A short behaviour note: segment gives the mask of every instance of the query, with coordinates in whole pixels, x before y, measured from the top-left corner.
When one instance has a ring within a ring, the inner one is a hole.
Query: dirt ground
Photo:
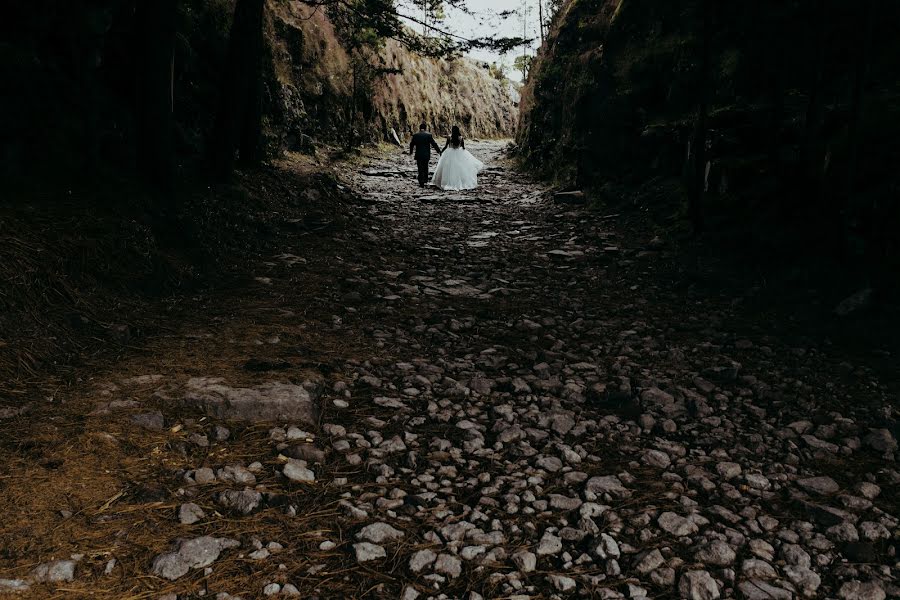
[[[171,297],[152,316],[156,332],[120,354],[79,369],[66,385],[50,380],[36,387],[29,412],[0,421],[0,506],[0,579],[23,581],[22,598],[252,598],[296,594],[303,598],[434,598],[669,597],[682,594],[686,572],[710,574],[723,597],[792,597],[752,595],[762,580],[794,596],[835,596],[848,581],[876,582],[884,594],[895,595],[898,475],[889,424],[896,422],[896,394],[889,386],[890,350],[875,347],[869,355],[802,331],[782,315],[765,315],[732,289],[685,280],[673,243],[647,228],[592,208],[556,203],[546,187],[513,170],[498,142],[482,142],[472,151],[488,163],[478,190],[456,193],[416,187],[413,162],[395,150],[381,150],[339,170],[338,178],[358,199],[299,221],[287,204],[276,238],[286,245],[214,290]],[[307,390],[315,420],[232,419],[188,398],[192,378],[219,378],[229,389],[258,390],[275,383]],[[178,541],[205,536],[238,540],[239,546],[173,580],[160,576],[153,562]],[[365,527],[386,522],[401,535],[371,543],[386,552],[370,561],[360,556]],[[697,556],[714,539],[726,539],[739,556],[733,567]],[[54,560],[75,560],[74,576],[43,583],[33,569]],[[245,513],[222,497],[233,490],[260,492],[260,504]],[[629,492],[585,489],[585,480],[616,475]],[[661,523],[668,512],[698,515],[683,532]],[[288,185],[289,159],[255,186]],[[301,457],[315,481],[293,481],[283,471]],[[819,493],[797,482],[814,476],[829,477],[839,488]],[[784,547],[794,542],[814,556],[811,565],[795,565]],[[193,502],[205,515],[194,524],[180,523],[179,508]],[[595,550],[602,532],[617,539],[616,560]],[[766,560],[753,538],[772,546],[771,572],[740,560]],[[459,539],[446,527],[465,522],[485,535]],[[439,556],[422,570],[413,568],[410,557],[428,549]],[[252,481],[218,473],[228,464],[247,468]],[[537,552],[538,568],[522,567],[516,552]],[[584,517],[592,493],[608,513]],[[866,501],[859,482],[877,484],[882,493]],[[546,536],[561,538],[563,551],[543,551]],[[884,449],[870,439],[871,429],[888,431]],[[801,566],[822,579],[815,587],[799,576]],[[198,483],[196,469],[216,471],[213,481]],[[844,522],[863,532],[844,535],[831,528]]]

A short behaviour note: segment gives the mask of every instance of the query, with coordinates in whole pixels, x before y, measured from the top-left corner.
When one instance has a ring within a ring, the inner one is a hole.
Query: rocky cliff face
[[[377,82],[373,104],[376,125],[382,130],[392,127],[405,132],[417,130],[420,123],[427,123],[436,132],[448,134],[452,125],[459,125],[467,136],[492,138],[511,137],[514,132],[518,115],[514,101],[506,84],[490,76],[487,70],[466,59],[452,61],[427,59],[411,54],[392,40],[385,49],[385,58],[388,65],[403,72],[399,74],[385,76]]]
[[[516,124],[516,107],[504,84],[490,76],[487,70],[466,59],[448,61],[425,58],[412,54],[394,40],[388,40],[378,56],[368,56],[369,61],[384,70],[380,74],[354,73],[354,65],[323,10],[315,11],[299,3],[285,3],[272,0],[267,7],[268,20],[267,35],[271,52],[270,76],[267,81],[269,126],[267,130],[287,148],[301,149],[310,138],[326,141],[344,141],[354,127],[361,141],[386,141],[392,127],[400,134],[417,129],[422,121],[438,132],[448,131],[456,123],[471,137],[511,137]]]
[[[879,166],[887,138],[876,133],[879,125],[896,123],[896,110],[889,107],[898,90],[899,45],[887,24],[898,17],[900,6],[884,4],[867,14],[866,3],[824,2],[740,3],[669,2],[664,0],[568,0],[555,19],[550,38],[538,56],[524,93],[518,137],[526,162],[567,182],[592,183],[638,176],[679,174],[684,164],[702,96],[705,6],[710,6],[709,95],[711,176],[741,180],[749,174],[775,176],[765,164],[776,154],[780,168],[790,168],[800,157],[811,127],[821,138],[817,167],[836,180],[846,175],[846,154],[854,113],[854,85],[860,63],[864,65],[865,108],[861,126],[866,135],[873,135],[861,150],[871,157],[860,162]]]
[[[674,183],[665,197],[678,199],[682,189],[702,189],[701,214],[736,247],[770,236],[772,244],[789,243],[821,256],[846,252],[859,254],[869,266],[900,255],[895,233],[882,224],[900,219],[896,165],[900,158],[900,43],[890,24],[900,19],[900,4],[833,0],[766,3],[726,3],[704,0],[568,0],[554,19],[551,35],[538,56],[523,95],[518,141],[523,162],[532,170],[570,186],[607,189],[597,197],[621,197],[621,187],[653,181]],[[706,152],[698,152],[699,115],[706,105]]]
[[[309,150],[315,142],[342,144],[382,141],[391,127],[401,131],[423,120],[440,132],[458,122],[470,137],[503,137],[512,135],[515,125],[515,105],[501,82],[467,60],[441,61],[419,58],[393,42],[386,43],[378,56],[367,56],[371,64],[401,72],[381,75],[372,70],[354,77],[354,64],[323,7],[315,9],[296,1],[268,0],[265,8],[264,131],[270,155],[286,149]],[[55,174],[96,172],[107,165],[117,174],[134,161],[133,148],[136,66],[134,56],[135,0],[54,2],[50,0],[16,4],[7,21],[17,26],[0,28],[0,66],[6,75],[0,83],[5,103],[0,120],[0,175],[14,175],[28,170],[52,170]],[[178,4],[177,36],[174,65],[174,104],[179,162],[186,169],[203,157],[218,104],[229,32],[236,0],[182,0]]]

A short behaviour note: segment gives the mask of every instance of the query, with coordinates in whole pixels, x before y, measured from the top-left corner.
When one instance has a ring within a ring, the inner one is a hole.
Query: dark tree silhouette
[[[713,0],[703,0],[701,4],[702,18],[702,43],[700,61],[699,106],[692,143],[693,149],[693,166],[688,187],[689,203],[688,208],[689,216],[695,233],[699,233],[703,228],[702,202],[705,194],[706,180],[707,151],[709,110],[712,81],[712,68],[713,4]]]
[[[261,133],[261,85],[263,38],[262,30],[265,0],[237,0],[234,14],[220,96],[220,103],[211,140],[210,154],[213,173],[218,179],[227,180],[234,170],[236,153],[243,165],[251,166],[258,164],[262,158]]]
[[[138,0],[135,11],[136,105],[136,120],[138,170],[150,188],[170,202],[174,188],[175,168],[173,133],[173,79],[177,5],[179,0]]]
[[[847,193],[848,203],[855,204],[856,187],[861,125],[863,119],[865,106],[865,87],[869,66],[873,35],[874,22],[876,11],[876,0],[863,0],[860,7],[861,15],[861,21],[859,31],[861,38],[857,43],[857,50],[851,108],[850,112],[848,160]]]
[[[810,84],[805,121],[805,131],[801,154],[801,162],[814,200],[821,200],[824,183],[823,154],[823,128],[825,112],[824,97],[825,59],[828,21],[826,17],[828,13],[825,0],[818,0],[813,8],[809,20],[813,37],[812,79]]]

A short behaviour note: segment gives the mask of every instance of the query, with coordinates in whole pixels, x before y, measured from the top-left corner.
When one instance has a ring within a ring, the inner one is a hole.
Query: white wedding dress
[[[455,191],[475,189],[478,185],[478,173],[485,168],[484,164],[463,147],[456,148],[448,146],[440,158],[431,183],[443,190],[451,190]]]

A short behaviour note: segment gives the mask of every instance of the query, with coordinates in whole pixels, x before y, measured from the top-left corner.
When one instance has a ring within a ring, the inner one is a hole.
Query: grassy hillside
[[[273,75],[269,81],[269,131],[283,140],[288,148],[302,146],[302,135],[323,141],[342,141],[354,126],[363,142],[384,141],[391,127],[401,134],[417,128],[424,121],[437,132],[444,132],[457,123],[470,137],[505,137],[513,134],[516,122],[515,106],[503,83],[467,59],[437,60],[414,55],[395,41],[388,39],[378,56],[369,54],[366,62],[386,72],[374,74],[369,70],[357,74],[356,99],[354,104],[354,65],[323,10],[315,11],[298,3],[286,3],[270,0],[268,6],[269,22],[267,28]]]
[[[383,55],[388,66],[402,70],[401,74],[387,74],[377,82],[374,100],[376,123],[382,130],[393,126],[399,132],[417,130],[420,123],[425,122],[436,132],[449,134],[449,129],[455,124],[460,126],[467,135],[474,137],[505,137],[513,135],[518,114],[505,84],[490,76],[488,71],[465,59],[451,61],[427,59],[411,54],[394,41],[389,41]]]

